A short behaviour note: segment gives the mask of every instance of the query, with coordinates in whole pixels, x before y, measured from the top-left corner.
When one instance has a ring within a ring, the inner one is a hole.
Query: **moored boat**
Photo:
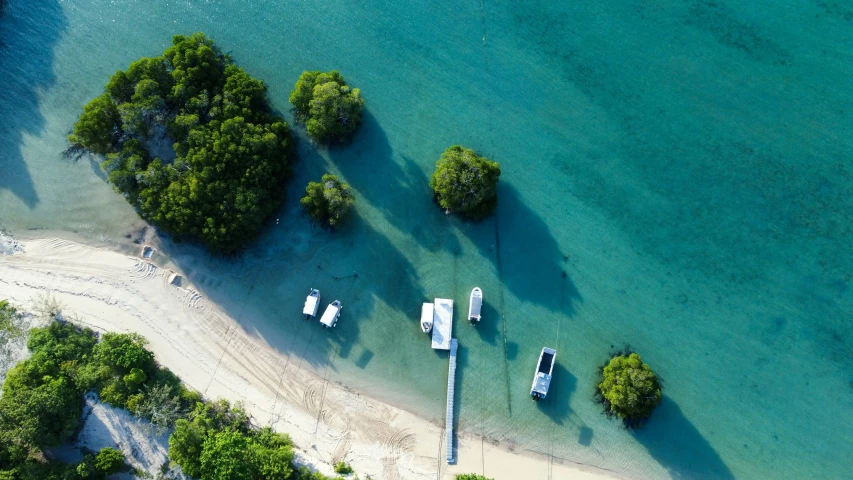
[[[340,301],[336,300],[329,304],[320,320],[321,325],[325,328],[330,327],[335,327],[339,318],[342,305]]]
[[[541,351],[533,381],[532,387],[530,393],[533,399],[537,401],[546,397],[551,382],[556,353],[556,350],[545,347]]]
[[[315,289],[311,289],[305,301],[303,309],[303,313],[306,317],[306,320],[316,316],[321,298],[319,290]]]
[[[434,303],[423,303],[422,307],[421,320],[421,327],[423,332],[428,333],[430,332],[433,326],[434,316]]]
[[[475,287],[472,291],[470,297],[468,318],[472,323],[476,323],[480,321],[481,317],[481,310],[483,297],[482,295],[482,291],[479,287]]]

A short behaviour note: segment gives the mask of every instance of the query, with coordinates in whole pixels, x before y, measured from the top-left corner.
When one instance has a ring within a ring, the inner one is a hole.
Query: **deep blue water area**
[[[730,0],[567,2],[415,1],[106,1],[8,0],[0,22],[0,227],[25,237],[47,230],[127,249],[125,235],[143,226],[131,207],[106,184],[94,160],[65,161],[66,137],[83,105],[101,91],[108,75],[142,56],[160,54],[173,34],[204,31],[251,74],[266,81],[273,106],[291,122],[287,97],[302,69],[337,69],[361,91],[368,109],[361,129],[350,145],[317,149],[298,126],[300,159],[284,205],[256,244],[236,259],[215,259],[192,246],[164,242],[162,249],[205,295],[224,306],[249,332],[337,381],[433,419],[443,418],[447,356],[433,352],[417,324],[421,303],[436,297],[454,298],[457,308],[459,427],[505,443],[641,478],[850,478],[853,446],[853,255],[849,246],[853,233],[853,5],[825,0],[735,2]],[[441,151],[461,143],[502,164],[497,214],[475,225],[444,214],[431,199],[427,180]],[[664,402],[644,429],[631,433],[603,415],[593,399],[600,364],[628,344],[664,378]],[[311,227],[297,203],[305,184],[329,171],[342,176],[358,194],[352,221],[335,233]],[[297,314],[311,285],[344,302],[344,316],[332,334],[321,334]],[[535,404],[527,397],[536,359],[543,345],[558,349],[556,375],[548,400]],[[481,286],[485,299],[482,324],[473,329],[463,318],[472,287]]]

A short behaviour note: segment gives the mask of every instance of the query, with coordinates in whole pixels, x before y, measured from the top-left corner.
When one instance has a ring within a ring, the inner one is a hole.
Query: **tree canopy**
[[[430,186],[433,190],[439,204],[442,208],[475,220],[481,219],[490,214],[495,208],[497,204],[496,188],[501,172],[499,164],[484,157],[478,156],[473,150],[457,145],[450,147],[443,152],[436,164],[436,169],[430,180]]]
[[[305,123],[308,134],[317,141],[322,143],[347,141],[360,125],[364,103],[358,88],[350,88],[339,72],[304,71],[298,79],[290,96],[290,101],[294,107],[296,118]]]
[[[45,459],[44,449],[67,441],[80,423],[85,391],[94,390],[106,401],[162,426],[175,428],[169,439],[169,456],[187,475],[204,480],[329,480],[324,475],[294,465],[292,443],[287,435],[253,427],[244,409],[223,400],[205,402],[197,393],[189,392],[175,375],[157,364],[152,353],[145,348],[145,339],[137,334],[104,333],[99,340],[92,330],[78,328],[68,323],[52,322],[48,327],[32,329],[27,344],[32,354],[30,358],[19,362],[10,372],[3,384],[0,399],[0,480],[101,480],[125,468],[122,452],[111,448],[85,454],[79,463],[69,464]],[[0,311],[13,309],[7,305],[0,305]]]
[[[169,455],[188,475],[206,480],[250,480],[311,478],[304,476],[307,472],[294,469],[292,444],[288,436],[276,433],[268,428],[258,430],[250,428],[246,414],[239,406],[234,407],[223,400],[204,404],[199,403],[189,417],[178,421],[174,432],[169,439]]]
[[[124,457],[118,450],[106,449],[95,455],[86,455],[79,464],[73,465],[45,461],[42,454],[45,448],[56,446],[67,440],[79,425],[83,404],[83,391],[76,379],[81,368],[95,359],[93,353],[97,341],[92,331],[54,322],[47,327],[32,329],[27,345],[31,353],[30,358],[23,360],[10,370],[2,386],[3,394],[0,398],[0,477],[19,480],[51,479],[60,480],[101,480],[123,467]]]
[[[197,239],[215,252],[228,253],[235,251],[257,236],[264,220],[284,201],[283,188],[296,154],[288,125],[281,119],[273,115],[266,97],[266,85],[239,68],[202,33],[189,36],[177,35],[163,55],[134,61],[126,71],[119,71],[110,77],[103,93],[86,105],[69,138],[72,144],[105,156],[102,166],[114,188],[136,207],[142,217],[178,238]],[[165,138],[174,143],[176,158],[157,158],[153,146]]]
[[[316,220],[331,227],[336,227],[346,218],[355,200],[354,196],[349,185],[339,180],[334,174],[324,174],[319,182],[309,182],[306,188],[306,196],[299,201],[309,214]]]
[[[639,354],[632,353],[628,355],[618,355],[612,358],[603,370],[603,380],[598,386],[606,407],[609,412],[626,421],[627,425],[632,426],[636,425],[649,417],[654,409],[660,404],[662,397],[660,381],[647,364],[643,363]]]

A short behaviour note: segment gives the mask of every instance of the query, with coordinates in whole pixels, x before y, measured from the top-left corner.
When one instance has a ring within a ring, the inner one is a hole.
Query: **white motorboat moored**
[[[530,394],[534,400],[539,400],[545,398],[548,392],[552,376],[556,353],[554,349],[544,347],[541,351]]]
[[[470,297],[468,318],[472,323],[476,323],[480,321],[481,317],[481,310],[483,297],[482,295],[482,291],[479,287],[475,287],[472,291]]]
[[[434,303],[423,303],[422,307],[421,322],[421,327],[423,332],[428,333],[430,332],[433,326],[434,314]]]
[[[306,317],[306,320],[316,316],[320,302],[321,296],[319,290],[315,289],[311,289],[305,301],[303,309],[303,313]]]
[[[342,305],[340,301],[336,300],[329,305],[327,307],[320,320],[320,322],[324,328],[329,327],[335,327],[341,311]]]

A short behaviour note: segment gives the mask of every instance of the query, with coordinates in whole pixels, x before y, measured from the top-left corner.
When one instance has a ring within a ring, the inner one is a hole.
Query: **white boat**
[[[476,323],[480,321],[481,317],[482,298],[482,292],[479,287],[475,287],[472,291],[470,297],[468,318],[472,323]]]
[[[316,316],[320,302],[321,296],[319,290],[315,289],[311,289],[308,295],[304,304],[303,310],[303,314],[306,315],[306,319]]]
[[[423,303],[422,307],[421,322],[421,327],[423,332],[428,333],[430,332],[433,326],[434,314],[434,303]]]
[[[533,399],[537,401],[546,397],[551,382],[556,353],[554,349],[544,347],[540,355],[533,381],[532,387],[530,393]]]
[[[327,307],[320,320],[320,322],[324,328],[329,327],[335,327],[341,311],[342,305],[340,301],[336,300],[327,306]]]

